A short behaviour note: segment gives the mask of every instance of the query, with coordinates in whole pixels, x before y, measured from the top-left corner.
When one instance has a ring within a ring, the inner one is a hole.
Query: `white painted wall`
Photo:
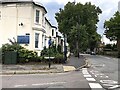
[[[2,47],[3,40],[3,36],[2,23],[2,19],[1,21],[2,17],[2,7],[0,5],[0,47]]]
[[[22,46],[23,46],[28,49],[31,50],[37,51],[40,56],[41,49],[42,51],[44,46],[48,47],[48,42],[49,38],[46,38],[46,42],[45,40],[45,36],[49,37],[50,35],[52,38],[52,29],[54,29],[54,35],[53,37],[57,36],[56,35],[56,29],[51,26],[48,21],[47,22],[44,15],[46,14],[46,13],[43,8],[37,6],[32,4],[33,3],[16,3],[14,4],[8,4],[4,5],[0,4],[0,10],[1,14],[0,23],[0,46],[2,46],[2,44],[9,43],[8,38],[13,39],[13,36],[17,41],[17,36],[20,35],[24,35],[29,34],[30,38],[30,43],[27,45],[22,44]],[[35,48],[35,33],[39,33],[39,44],[38,48]],[[39,23],[36,23],[35,18],[36,14],[36,10],[40,10]],[[22,26],[20,25],[21,23],[23,24]]]

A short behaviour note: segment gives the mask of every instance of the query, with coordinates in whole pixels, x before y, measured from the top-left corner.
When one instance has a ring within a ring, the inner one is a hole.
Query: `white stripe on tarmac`
[[[82,73],[85,74],[89,74],[87,70],[82,70]]]
[[[85,75],[90,75],[87,70],[87,68],[82,68],[82,73]]]
[[[24,87],[28,85],[16,85],[13,87],[17,87],[15,88],[20,87]]]
[[[110,87],[110,89],[114,89],[120,87],[120,85],[116,85],[112,87]]]
[[[65,82],[52,82],[50,83],[44,83],[32,84],[32,86],[38,86],[49,85],[62,84],[67,83]],[[20,87],[24,87],[28,85],[25,84],[23,85],[17,85],[13,86],[16,88]]]
[[[89,75],[89,73],[87,72],[81,72],[85,75]]]
[[[85,78],[89,81],[97,81],[93,78]]]
[[[88,75],[84,75],[84,77],[92,77],[89,73]]]
[[[98,83],[89,83],[90,88],[102,88],[102,86]]]
[[[82,68],[82,70],[87,70],[87,68]]]
[[[45,85],[49,85],[62,84],[67,82],[52,82],[50,83],[44,83],[34,84],[31,85],[35,86],[40,86]]]
[[[84,68],[83,67],[82,72],[87,81],[91,82],[95,82],[96,80],[93,78],[92,77],[88,72],[86,68]],[[89,83],[90,88],[92,89],[101,88],[99,89],[103,88],[99,83]],[[90,72],[93,73],[93,71]],[[95,75],[96,77],[98,76],[96,75]],[[94,70],[94,72],[95,72],[95,71]],[[97,72],[98,72],[98,71],[97,70]]]

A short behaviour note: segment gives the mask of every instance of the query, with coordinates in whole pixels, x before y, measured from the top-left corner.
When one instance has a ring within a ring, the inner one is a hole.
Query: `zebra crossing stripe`
[[[98,83],[89,83],[90,88],[102,88],[102,86]]]
[[[97,81],[93,78],[85,78],[89,81]]]
[[[93,88],[91,89],[96,88],[101,88],[99,89],[104,88],[98,83],[92,83],[96,81],[93,77],[92,79],[92,77],[88,72],[86,68],[83,68],[82,71],[83,74],[87,81],[88,79],[89,82],[93,82],[91,83],[89,83],[90,88]]]

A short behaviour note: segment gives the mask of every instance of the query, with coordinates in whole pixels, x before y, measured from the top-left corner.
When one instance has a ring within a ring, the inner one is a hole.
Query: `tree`
[[[91,39],[90,38],[94,35],[96,40],[97,37],[96,36],[97,32],[96,34],[97,27],[96,25],[99,20],[98,19],[98,15],[102,12],[100,8],[95,6],[96,5],[91,5],[91,3],[90,2],[85,4],[86,5],[84,5],[80,3],[75,4],[75,3],[68,2],[64,7],[64,9],[60,9],[58,13],[57,12],[55,17],[58,23],[58,27],[60,32],[67,35],[67,39],[69,44],[70,44],[70,47],[74,47],[74,50],[76,46],[77,48],[78,53],[80,48],[80,50],[83,50],[83,48],[87,48],[90,44],[87,43],[89,43]],[[75,43],[77,44],[74,44]]]
[[[111,20],[105,21],[104,26],[105,30],[106,28],[105,33],[106,37],[112,41],[115,40],[117,41],[117,46],[119,53],[120,51],[120,13],[117,11],[114,15],[114,16],[109,19]]]
[[[73,49],[77,48],[75,49],[78,49],[74,51],[76,51],[76,55],[79,51],[84,51],[84,50],[87,46],[88,42],[86,38],[87,38],[86,27],[85,25],[80,25],[76,24],[78,25],[72,27],[70,34],[70,36],[69,40],[73,42],[70,42],[70,44],[71,44]],[[73,45],[73,43],[74,43],[74,44]]]

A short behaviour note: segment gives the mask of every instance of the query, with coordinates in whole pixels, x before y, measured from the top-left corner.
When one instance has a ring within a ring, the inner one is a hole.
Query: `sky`
[[[118,9],[118,3],[120,0],[33,0],[41,3],[42,3],[44,7],[45,7],[48,12],[46,16],[47,16],[48,20],[50,20],[51,24],[53,25],[57,25],[57,22],[55,18],[55,13],[59,12],[59,8],[64,8],[64,5],[69,1],[71,2],[76,1],[76,3],[79,2],[83,4],[87,3],[85,2],[90,2],[98,7],[102,10],[102,14],[99,15],[99,20],[101,21],[99,21],[97,26],[98,26],[97,32],[102,36],[104,32],[104,27],[103,29],[104,22],[105,20],[109,20],[115,13]],[[107,40],[109,42],[106,38],[105,41]]]

